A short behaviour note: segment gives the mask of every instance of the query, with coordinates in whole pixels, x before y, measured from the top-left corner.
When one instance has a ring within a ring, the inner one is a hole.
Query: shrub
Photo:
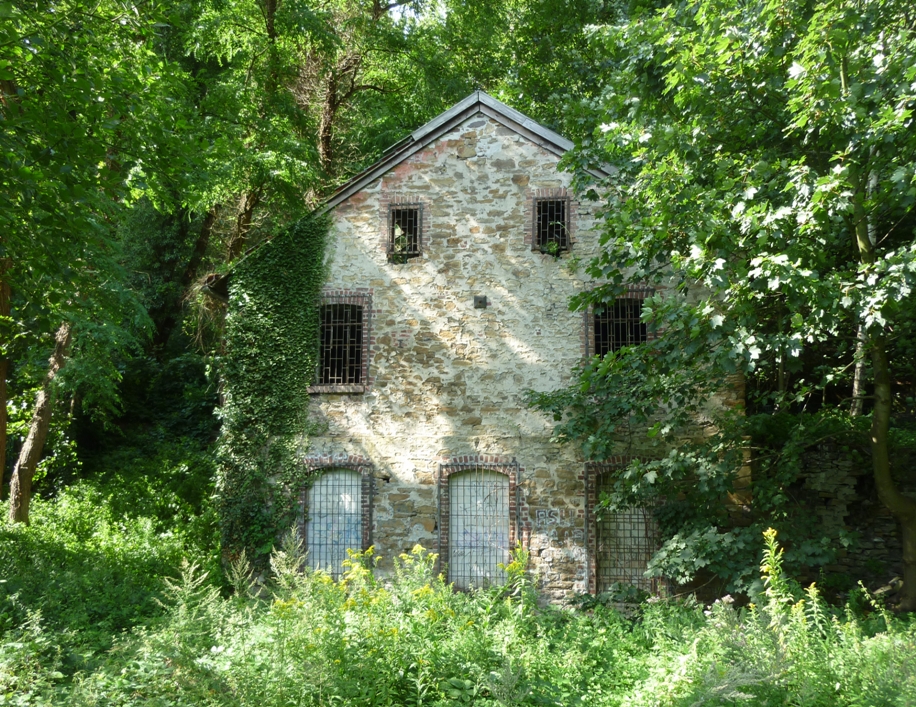
[[[109,648],[117,634],[164,612],[159,601],[165,598],[161,576],[176,574],[184,557],[198,557],[207,551],[199,542],[200,530],[193,522],[183,528],[179,522],[171,529],[164,528],[157,518],[136,514],[147,508],[140,499],[135,505],[134,515],[128,515],[105,493],[106,487],[86,482],[64,489],[54,500],[34,499],[31,526],[0,524],[0,630],[11,629],[40,615],[40,623],[57,634],[64,667],[71,671],[82,664],[82,656]]]
[[[272,554],[269,581],[253,575],[242,560],[229,572],[236,593],[224,598],[200,568],[186,563],[179,579],[164,584],[166,615],[120,639],[102,664],[62,685],[53,642],[48,643],[35,619],[15,635],[31,637],[5,659],[13,664],[15,687],[37,704],[55,699],[73,705],[211,705],[272,707],[276,705],[595,705],[905,705],[916,691],[916,624],[892,617],[873,602],[866,614],[833,611],[821,601],[814,585],[801,593],[782,573],[782,552],[770,532],[762,568],[765,589],[754,606],[739,609],[726,597],[707,608],[692,601],[648,601],[627,617],[599,604],[589,612],[538,606],[524,570],[525,554],[517,553],[509,567],[513,582],[501,588],[456,593],[434,571],[435,557],[420,547],[398,559],[392,578],[382,582],[373,575],[374,554],[354,552],[340,581],[307,567],[300,546],[292,539]]]

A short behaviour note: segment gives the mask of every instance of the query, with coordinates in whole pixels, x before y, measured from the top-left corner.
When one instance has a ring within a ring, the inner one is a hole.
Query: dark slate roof
[[[469,118],[479,113],[487,116],[552,153],[561,156],[573,147],[572,142],[491,96],[479,89],[387,149],[379,160],[336,189],[319,209],[321,213],[327,212],[405,160]],[[589,170],[597,178],[608,176],[610,168]]]

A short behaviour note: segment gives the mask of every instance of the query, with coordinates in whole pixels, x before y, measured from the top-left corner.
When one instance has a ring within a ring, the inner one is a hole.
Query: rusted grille
[[[658,593],[661,586],[659,578],[646,578],[644,574],[651,558],[658,549],[660,540],[657,525],[650,511],[639,507],[616,512],[598,511],[596,526],[596,569],[597,589],[599,593],[610,591],[615,583],[633,586],[651,593]],[[610,490],[611,479],[606,475],[598,476],[598,493]]]
[[[509,561],[510,541],[509,477],[499,472],[478,468],[454,474],[449,477],[449,580],[459,588],[480,587],[503,583],[506,574],[497,566]]]
[[[536,201],[535,228],[535,237],[534,242],[537,248],[545,252],[568,250],[569,245],[567,213],[568,209],[568,201],[563,199],[557,200],[540,199]]]
[[[361,305],[341,304],[324,304],[320,308],[321,334],[318,380],[318,385],[345,385],[362,383],[362,369],[363,309]]]
[[[337,469],[324,472],[308,491],[305,530],[305,541],[309,566],[318,569],[322,569],[337,577],[343,572],[342,562],[347,559],[347,548],[358,550],[362,548],[361,475],[357,471]]]
[[[617,299],[613,304],[596,306],[594,313],[594,335],[595,353],[602,357],[609,352],[616,351],[623,347],[641,343],[647,341],[647,326],[640,320],[642,308],[642,300],[634,299]]]
[[[410,258],[419,256],[421,247],[421,217],[422,211],[419,206],[405,208],[401,207],[396,208],[392,207],[389,213],[389,238],[388,257],[391,262],[403,262]]]

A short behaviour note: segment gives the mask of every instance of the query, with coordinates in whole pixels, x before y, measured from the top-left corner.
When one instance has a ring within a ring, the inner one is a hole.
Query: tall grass
[[[71,676],[62,668],[55,636],[34,613],[16,630],[7,631],[0,654],[0,704],[137,705],[147,706],[428,705],[916,705],[916,625],[872,605],[867,612],[835,611],[821,601],[814,586],[800,592],[782,573],[782,553],[770,532],[762,569],[766,590],[752,607],[738,608],[726,598],[705,609],[693,602],[648,602],[627,615],[600,606],[589,612],[538,606],[523,552],[507,567],[510,581],[506,587],[463,593],[455,592],[433,573],[434,557],[420,548],[399,557],[394,576],[381,583],[372,574],[372,553],[353,555],[340,582],[306,568],[300,547],[292,540],[273,555],[269,581],[251,577],[242,564],[229,574],[236,591],[226,598],[195,565],[186,565],[178,578],[163,585],[164,614],[120,638],[100,663]]]

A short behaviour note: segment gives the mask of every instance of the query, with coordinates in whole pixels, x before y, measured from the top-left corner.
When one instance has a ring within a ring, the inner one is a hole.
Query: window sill
[[[409,264],[413,262],[419,261],[422,255],[420,252],[415,254],[388,254],[387,261],[391,264],[399,265],[400,264]]]
[[[362,394],[366,392],[367,386],[362,384],[350,384],[348,385],[321,385],[309,386],[308,390],[308,394]]]

